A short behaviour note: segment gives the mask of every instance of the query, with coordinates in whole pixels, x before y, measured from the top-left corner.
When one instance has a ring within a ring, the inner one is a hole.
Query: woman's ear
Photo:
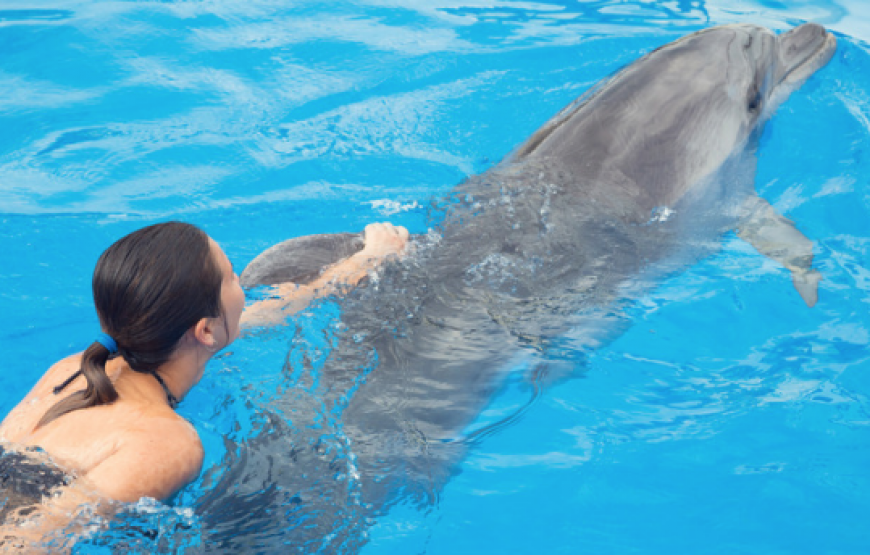
[[[212,318],[202,318],[192,327],[193,335],[196,342],[200,344],[210,351],[215,351],[218,347],[218,339],[215,334],[215,324],[217,320]]]

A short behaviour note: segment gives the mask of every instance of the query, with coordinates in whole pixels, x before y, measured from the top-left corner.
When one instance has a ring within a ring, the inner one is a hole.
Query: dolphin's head
[[[646,125],[658,136],[653,140],[663,145],[648,149],[639,155],[652,159],[675,160],[682,170],[675,174],[664,168],[661,198],[671,202],[681,197],[687,188],[720,167],[731,154],[740,150],[781,103],[809,77],[828,62],[836,49],[836,39],[818,24],[804,24],[780,35],[762,27],[746,24],[736,24],[711,28],[690,35],[651,54],[645,63],[637,64],[640,75],[646,74],[645,86],[638,88],[636,94],[647,94],[654,107],[646,107],[650,115]],[[668,185],[666,181],[680,174],[680,185]]]
[[[820,25],[808,23],[777,36],[766,28],[745,24],[730,25],[709,29],[691,36],[690,40],[704,41],[706,49],[714,49],[711,55],[717,55],[724,63],[720,66],[726,70],[726,85],[722,90],[728,94],[737,106],[745,109],[747,125],[753,126],[769,115],[796,89],[802,85],[805,80],[829,61],[836,48],[836,39]]]
[[[660,47],[624,69],[561,112],[517,150],[516,157],[537,156],[557,160],[581,179],[618,183],[621,188],[641,186],[647,200],[633,200],[646,215],[650,206],[673,205],[688,189],[723,166],[726,160],[741,148],[778,105],[831,58],[836,47],[836,39],[818,24],[805,24],[779,36],[764,27],[738,23],[702,30]]]
[[[708,116],[715,118],[717,112],[733,123],[740,122],[740,130],[734,137],[738,142],[767,117],[796,89],[809,77],[828,62],[836,48],[836,39],[820,25],[808,23],[777,36],[766,28],[748,24],[725,25],[702,30],[668,45],[648,57],[651,65],[660,65],[661,76],[674,81],[679,77],[685,80],[681,100],[689,107],[696,102],[703,102]]]

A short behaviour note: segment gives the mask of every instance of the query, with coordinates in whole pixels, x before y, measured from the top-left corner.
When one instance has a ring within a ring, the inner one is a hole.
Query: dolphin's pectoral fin
[[[817,270],[811,269],[809,271],[803,272],[793,272],[793,282],[796,289],[809,307],[813,307],[816,303],[818,299],[818,284],[823,278],[822,274]]]
[[[814,306],[818,299],[818,284],[822,277],[820,273],[812,268],[813,253],[813,243],[796,228],[793,222],[781,215],[765,200],[753,195],[744,203],[742,218],[737,230],[739,236],[751,244],[760,253],[780,263],[792,272],[794,286],[809,307]]]

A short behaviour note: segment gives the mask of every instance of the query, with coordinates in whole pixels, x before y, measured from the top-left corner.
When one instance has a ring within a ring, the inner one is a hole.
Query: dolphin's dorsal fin
[[[740,237],[748,242],[760,253],[780,263],[792,272],[794,286],[809,307],[814,306],[818,299],[818,284],[822,277],[820,273],[812,268],[813,254],[813,243],[795,227],[794,223],[777,212],[766,200],[753,195],[744,203],[740,223],[737,230]]]

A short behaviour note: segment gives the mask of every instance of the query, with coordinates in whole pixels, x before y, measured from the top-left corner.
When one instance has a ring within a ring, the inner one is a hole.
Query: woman
[[[145,227],[119,240],[103,253],[94,269],[93,286],[95,304],[102,331],[83,353],[73,355],[53,365],[0,425],[0,480],[9,500],[0,515],[8,521],[10,516],[29,516],[34,509],[45,514],[39,529],[50,531],[54,519],[68,517],[73,508],[99,498],[130,502],[146,496],[164,500],[199,475],[204,451],[194,427],[174,412],[175,406],[201,378],[208,360],[238,337],[245,299],[232,265],[220,247],[201,230],[189,224],[173,222]],[[342,285],[354,285],[384,257],[401,253],[407,245],[407,230],[386,224],[373,224],[366,228],[364,250],[328,269],[308,287],[283,286],[277,290],[281,299],[256,304],[251,322],[271,321],[317,296],[329,294]],[[42,468],[35,487],[32,468]]]

